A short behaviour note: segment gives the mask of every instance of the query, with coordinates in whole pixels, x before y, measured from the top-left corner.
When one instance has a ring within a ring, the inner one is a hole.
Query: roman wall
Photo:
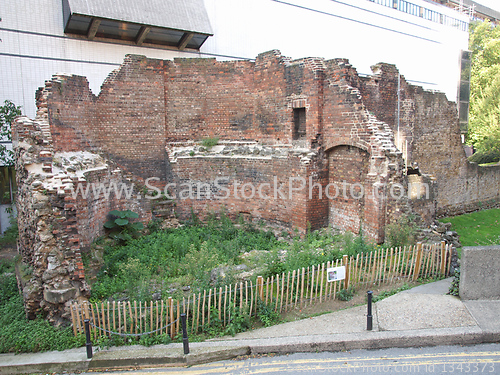
[[[53,321],[66,318],[68,301],[88,296],[80,254],[103,232],[103,225],[112,209],[129,209],[140,214],[140,220],[147,222],[156,215],[163,199],[150,199],[153,191],[162,192],[175,202],[176,215],[185,220],[193,213],[201,216],[223,212],[236,219],[240,215],[291,232],[330,226],[359,233],[379,243],[383,242],[385,225],[410,212],[429,222],[439,215],[460,212],[498,201],[500,174],[499,167],[482,168],[467,162],[461,143],[454,103],[448,102],[443,94],[425,91],[407,83],[394,66],[386,64],[375,65],[373,77],[360,77],[347,60],[311,58],[291,60],[274,50],[258,55],[255,61],[217,61],[213,59],[189,59],[159,60],[127,55],[123,65],[106,79],[98,96],[92,94],[84,77],[57,74],[37,92],[37,119],[18,118],[13,127],[17,164],[19,193],[18,206],[20,235],[19,249],[25,263],[34,267],[32,275],[23,281],[26,304],[31,315],[41,309],[51,312]],[[124,186],[131,196],[117,194],[97,195],[90,189],[98,183],[106,188]],[[207,145],[204,141],[217,137],[217,144]],[[414,187],[425,183],[424,194]],[[78,186],[81,194],[73,194]]]

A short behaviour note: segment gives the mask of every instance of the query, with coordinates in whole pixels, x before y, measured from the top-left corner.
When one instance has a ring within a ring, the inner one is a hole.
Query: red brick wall
[[[163,61],[147,59],[141,56],[127,56],[121,68],[110,75],[104,83],[98,97],[94,96],[89,89],[88,82],[84,77],[74,76],[57,76],[47,83],[46,88],[49,92],[48,101],[48,111],[55,152],[84,150],[106,153],[123,168],[133,172],[137,176],[144,178],[155,176],[165,180],[169,168],[165,150],[165,102]]]
[[[500,202],[500,167],[480,167],[467,161],[461,138],[455,102],[449,102],[444,94],[425,91],[420,87],[409,85],[402,75],[400,79],[399,112],[399,147],[405,151],[408,166],[417,166],[420,173],[428,175],[431,180],[431,189],[437,189],[428,204],[421,200],[413,202],[414,207],[428,223],[435,215],[439,216],[454,215],[496,205]],[[397,108],[398,94],[398,70],[393,65],[379,64],[374,67],[374,76],[357,81],[356,86],[360,91],[367,109],[384,121],[393,129],[397,144],[398,134]]]
[[[250,169],[266,183],[274,183],[274,176],[288,185],[289,177],[302,177],[307,184],[302,194],[291,200],[236,200],[225,202],[229,213],[247,212],[266,221],[279,223],[288,228],[295,226],[304,231],[309,223],[314,230],[333,222],[325,195],[320,199],[316,188],[309,197],[309,184],[319,183],[325,189],[336,166],[329,167],[327,154],[333,147],[350,145],[363,150],[372,156],[369,169],[379,167],[379,177],[371,180],[369,185],[388,178],[381,161],[385,156],[380,139],[373,134],[383,128],[366,112],[358,90],[351,85],[360,82],[355,71],[345,60],[324,61],[315,57],[293,61],[283,57],[276,50],[259,55],[255,62],[242,61],[218,62],[214,59],[175,59],[171,61],[153,60],[138,56],[128,56],[123,65],[106,80],[98,97],[91,96],[86,80],[79,77],[63,77],[53,83],[63,88],[51,89],[48,104],[55,149],[59,151],[86,149],[103,152],[137,178],[160,177],[159,187],[166,183],[191,179],[205,182],[224,173],[223,166],[229,163],[242,173]],[[281,145],[308,150],[313,153],[304,160],[292,150],[287,157],[272,157],[267,161],[248,158],[227,159],[210,157],[177,160],[172,166],[165,152],[165,144],[192,140],[198,141],[209,137],[219,137],[221,141],[254,141],[272,146]],[[338,224],[341,229],[359,229],[360,218],[372,220],[364,225],[368,234],[378,241],[382,240],[381,228],[385,224],[384,210],[377,203],[372,211],[359,211],[353,222]],[[221,206],[219,201],[200,199],[195,201],[183,200],[177,206],[184,216],[193,208],[197,213]],[[294,140],[294,109],[305,111],[305,136]],[[392,144],[391,134],[384,134],[385,143]],[[233,175],[243,182],[256,182],[251,178],[247,181],[243,176]],[[218,170],[218,175],[206,172],[211,170]]]
[[[175,59],[171,61],[148,59],[138,56],[128,56],[123,65],[106,80],[98,97],[91,95],[84,77],[60,77],[50,82],[49,115],[55,151],[63,151],[83,149],[103,152],[141,181],[149,177],[160,177],[160,185],[215,168],[222,174],[220,162],[225,159],[198,156],[192,160],[183,160],[172,166],[164,148],[167,143],[201,140],[210,137],[219,137],[221,141],[254,141],[272,146],[286,144],[311,150],[315,154],[303,163],[292,152],[288,157],[293,163],[284,163],[274,156],[267,162],[271,167],[256,161],[231,160],[237,168],[254,168],[268,183],[276,168],[279,178],[299,176],[325,186],[339,173],[336,166],[329,165],[328,156],[337,147],[351,146],[369,154],[367,172],[357,177],[367,191],[373,191],[378,184],[405,182],[403,156],[409,164],[416,162],[422,172],[445,178],[436,196],[439,212],[451,211],[464,200],[473,205],[484,199],[498,199],[494,191],[483,194],[478,190],[495,176],[495,172],[475,172],[465,161],[460,142],[454,104],[447,101],[444,95],[431,93],[410,85],[401,76],[399,131],[397,135],[398,70],[392,65],[380,64],[374,67],[374,77],[360,78],[353,67],[344,59],[329,60],[310,58],[292,61],[275,50],[258,55],[255,62],[243,61],[218,62],[214,59]],[[312,199],[307,194],[293,202],[231,202],[228,210],[233,213],[252,212],[254,216],[290,225],[297,225],[304,231],[308,221],[314,229],[333,221],[328,207],[334,204],[318,198],[314,189]],[[379,241],[383,239],[383,226],[407,208],[399,210],[408,203],[389,200],[372,200],[357,208],[357,214],[339,227],[356,230],[362,217],[364,229]],[[305,109],[306,135],[294,140],[294,109]],[[186,213],[192,205],[200,213],[208,206],[219,206],[219,201],[180,202],[179,210]],[[342,161],[342,169],[358,168],[356,159]],[[424,217],[431,206],[419,202],[418,206]],[[199,181],[208,181],[211,174],[199,176]]]
[[[364,193],[365,188],[364,185],[369,166],[369,155],[367,152],[355,147],[349,146],[339,146],[329,151],[329,182],[332,186],[329,188],[330,200],[330,225],[348,230],[354,233],[359,233],[365,219],[364,213],[365,209],[365,201],[367,198]]]
[[[279,159],[229,157],[205,158],[193,157],[178,159],[176,163],[172,163],[174,173],[177,177],[175,189],[178,211],[181,218],[186,219],[191,214],[191,210],[202,217],[211,212],[225,211],[233,218],[241,214],[247,214],[258,220],[262,219],[267,222],[289,230],[296,228],[303,230],[307,227],[306,218],[306,204],[307,188],[294,191],[289,190],[291,177],[300,177],[306,175],[306,166],[302,165],[297,157],[290,157]],[[210,191],[212,199],[206,199],[206,188],[199,191],[200,200],[198,194],[197,184],[207,184],[211,186]],[[184,199],[188,194],[188,187],[184,184],[189,181],[193,187],[192,199]],[[293,188],[298,189],[302,184],[294,184]]]

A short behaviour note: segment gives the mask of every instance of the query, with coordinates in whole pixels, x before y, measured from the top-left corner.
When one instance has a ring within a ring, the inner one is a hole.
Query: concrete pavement
[[[85,347],[66,351],[29,354],[0,354],[0,374],[40,373],[105,369],[170,366],[184,366],[232,358],[248,354],[332,351],[397,347],[415,347],[437,345],[475,344],[493,342],[500,342],[500,323],[495,314],[500,309],[500,301],[462,301],[456,297],[445,295],[451,282],[450,278],[440,281],[420,286],[389,297],[374,304],[373,315],[373,331],[366,331],[366,305],[359,306],[314,317],[242,333],[232,337],[225,337],[198,343],[190,343],[190,354],[184,356],[182,344],[176,343],[151,347],[134,346],[116,347],[95,352],[92,360],[87,360]]]

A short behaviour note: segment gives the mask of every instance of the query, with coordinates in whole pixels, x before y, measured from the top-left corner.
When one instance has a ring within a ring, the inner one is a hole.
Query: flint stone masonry
[[[19,195],[18,206],[20,234],[19,249],[25,263],[32,265],[35,271],[23,290],[28,313],[32,317],[40,308],[51,312],[53,320],[66,318],[69,301],[89,296],[80,256],[102,232],[107,213],[113,209],[132,209],[145,222],[154,216],[171,214],[174,206],[170,201],[144,199],[145,190],[163,191],[174,198],[176,215],[183,220],[193,212],[202,218],[210,212],[224,212],[235,218],[240,215],[258,221],[262,220],[280,230],[304,232],[329,226],[362,234],[379,243],[384,241],[384,227],[406,213],[414,213],[429,225],[439,215],[457,213],[499,203],[500,167],[483,168],[468,162],[461,144],[455,104],[447,101],[444,94],[428,92],[407,83],[392,64],[378,64],[373,67],[373,76],[361,78],[346,59],[325,60],[320,58],[289,59],[274,50],[258,55],[255,61],[233,61],[219,62],[214,59],[188,59],[160,60],[130,55],[105,81],[98,96],[91,93],[86,78],[72,75],[54,75],[36,94],[38,111],[36,119],[18,118],[13,127],[17,160]],[[96,182],[106,187],[123,184],[133,186],[131,198],[70,194],[76,187],[89,188]],[[210,148],[202,140],[218,138],[218,143]],[[394,185],[403,189],[402,194],[394,194]]]

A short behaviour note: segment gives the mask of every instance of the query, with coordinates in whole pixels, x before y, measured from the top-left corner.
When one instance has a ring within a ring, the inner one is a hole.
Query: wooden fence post
[[[349,285],[349,264],[348,257],[347,255],[343,255],[343,263],[345,267],[345,275],[344,284],[344,288],[347,289]]]
[[[418,277],[420,273],[422,258],[422,244],[423,243],[419,242],[417,244],[417,250],[415,266],[414,271],[413,278],[414,282]]]
[[[440,271],[441,275],[445,275],[446,269],[446,247],[446,243],[445,241],[441,241],[441,248],[440,267]]]
[[[263,292],[263,278],[262,276],[258,276],[257,279],[257,290],[258,296],[259,296],[262,301],[264,297]]]

